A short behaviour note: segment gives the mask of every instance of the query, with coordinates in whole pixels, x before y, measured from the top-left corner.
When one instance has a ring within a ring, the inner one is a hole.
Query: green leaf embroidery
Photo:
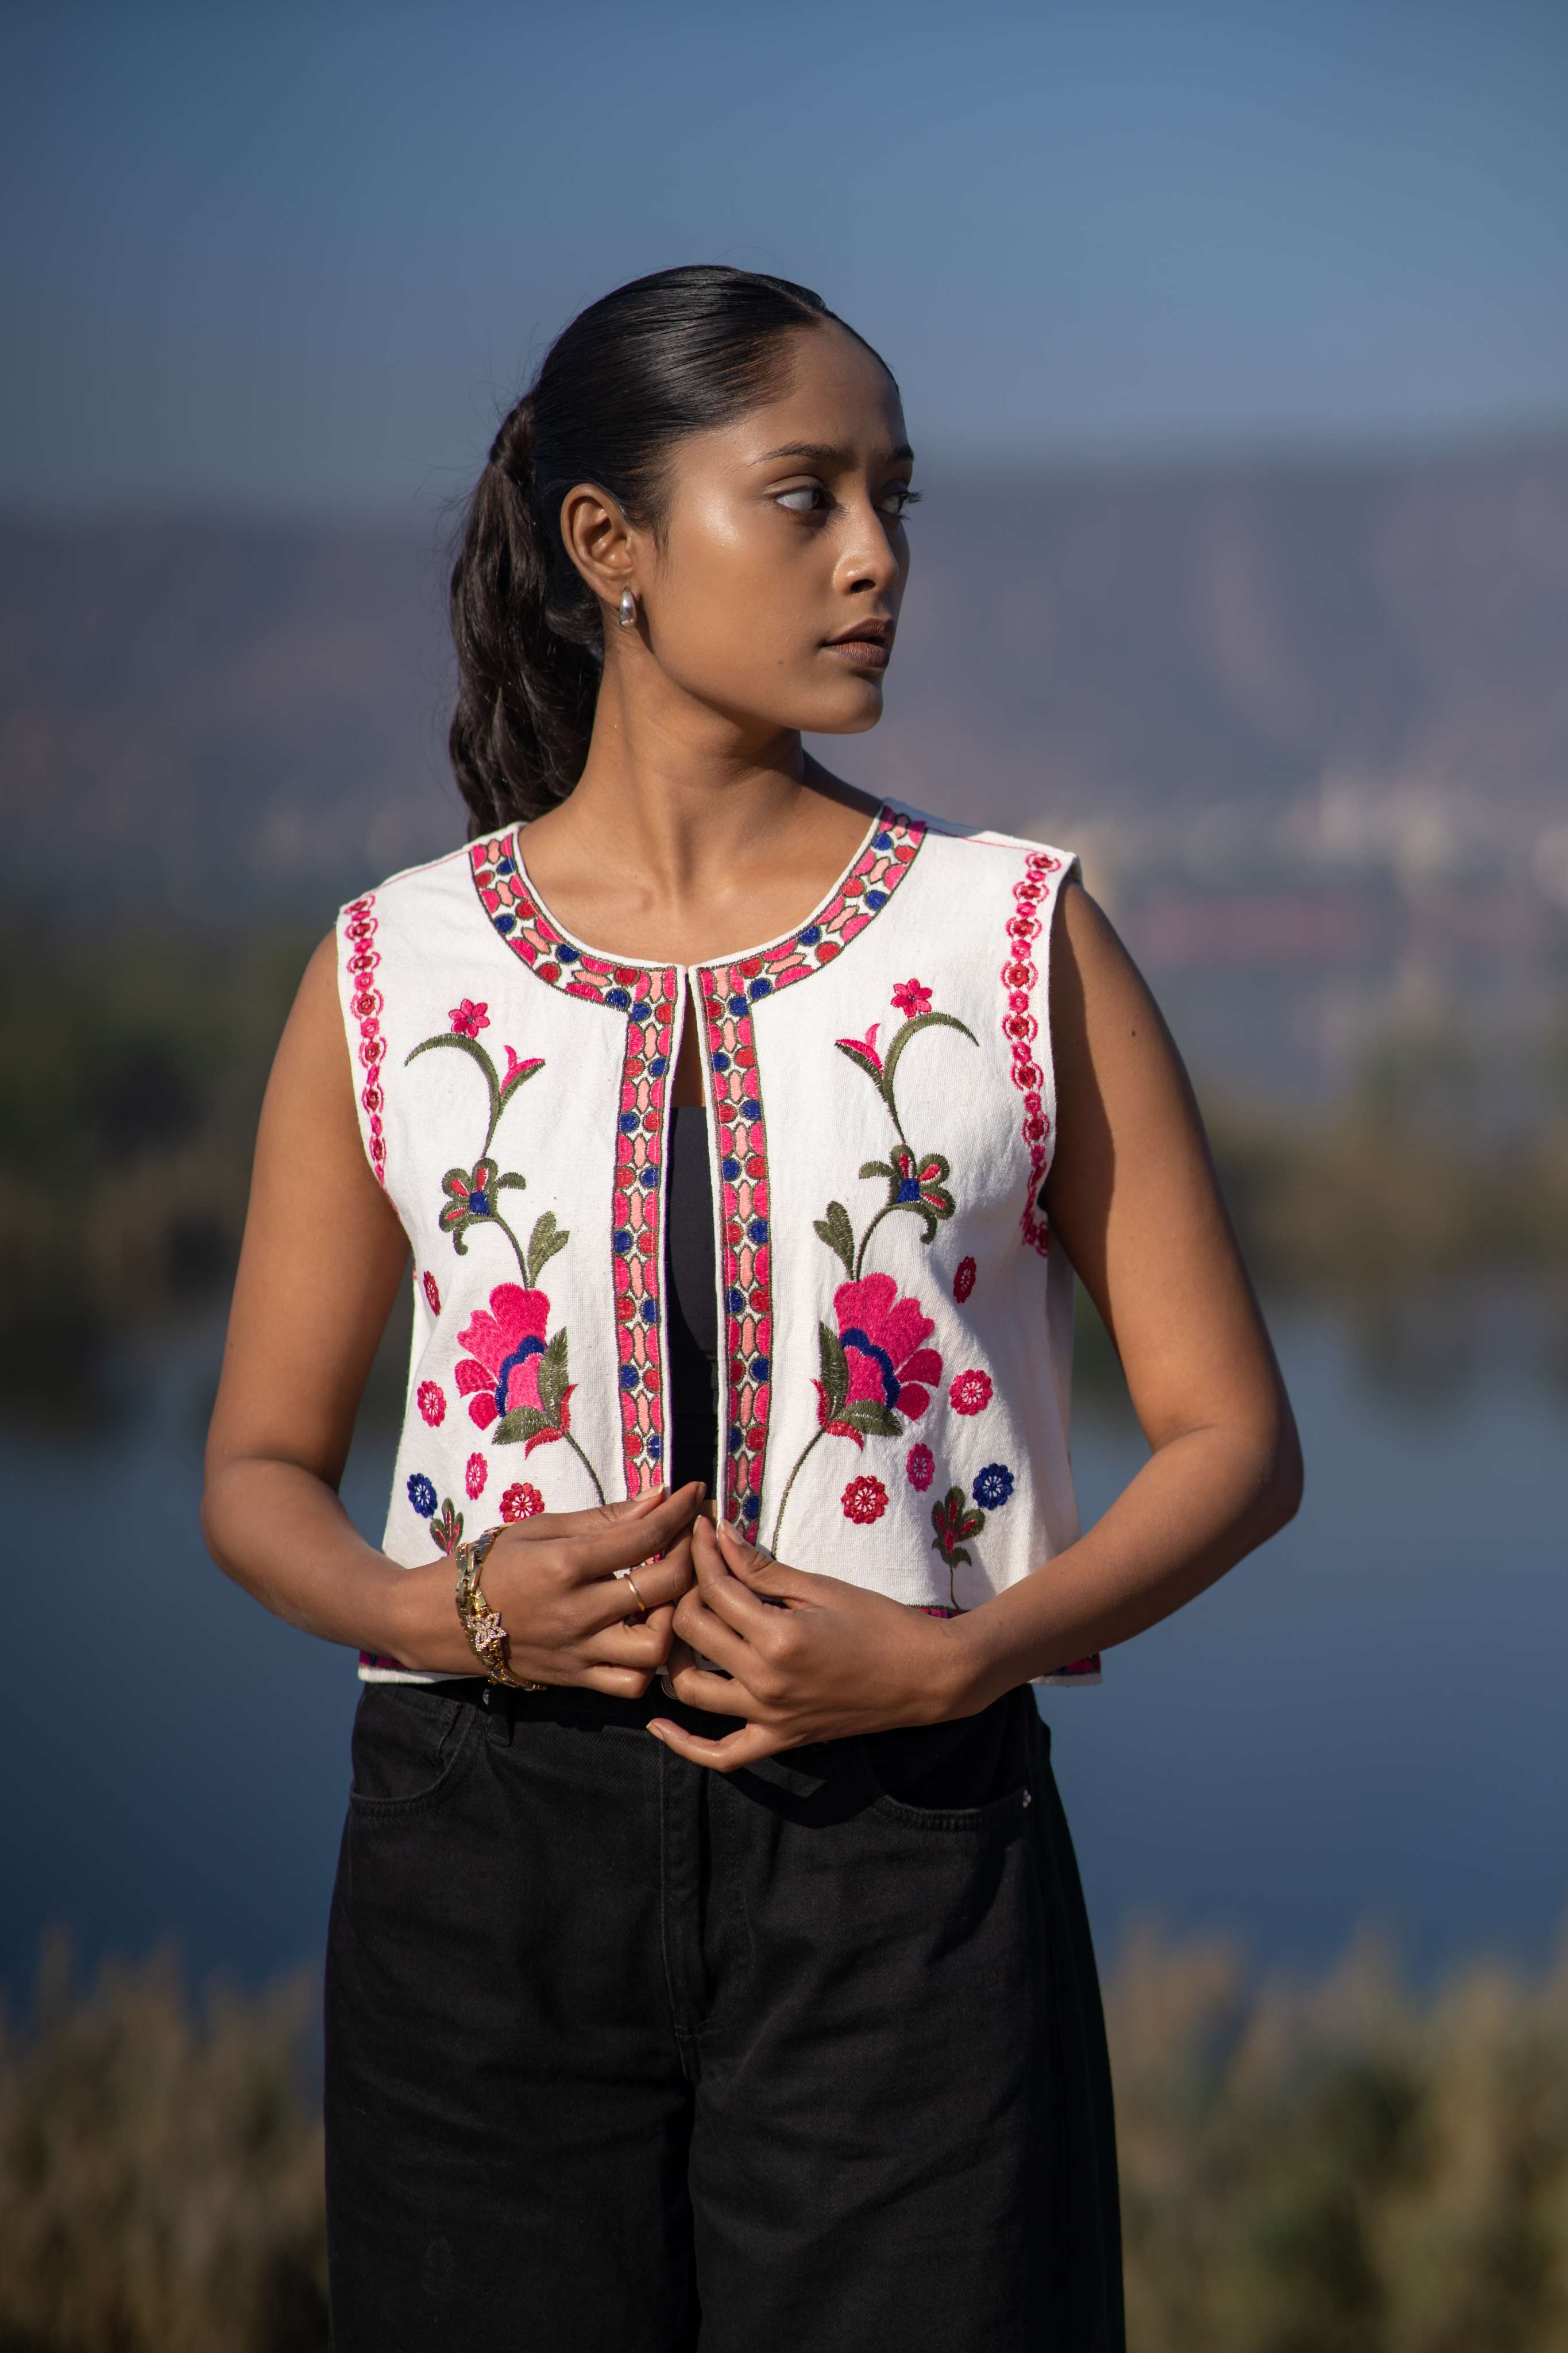
[[[549,1417],[548,1427],[559,1426],[562,1401],[568,1385],[567,1351],[567,1332],[563,1325],[550,1340],[540,1361],[539,1389],[541,1403]]]
[[[525,1407],[512,1409],[493,1425],[489,1440],[491,1444],[526,1441],[558,1427],[554,1418],[535,1409]]]
[[[935,1026],[952,1028],[978,1046],[978,1041],[964,1023],[953,1017],[934,1011],[929,1011],[906,1021],[896,1034],[889,1046],[881,1074],[880,1089],[897,1122],[893,1098],[897,1066],[907,1046],[919,1031]]]
[[[836,1330],[825,1322],[819,1324],[819,1338],[822,1380],[827,1405],[827,1420],[842,1420],[848,1392],[849,1377],[846,1352]]]
[[[565,1247],[569,1240],[569,1231],[559,1228],[553,1213],[545,1211],[535,1223],[531,1234],[527,1252],[527,1282],[531,1289],[536,1287],[540,1273],[551,1259]]]
[[[815,1221],[814,1229],[826,1245],[839,1257],[849,1277],[854,1273],[855,1238],[849,1215],[844,1204],[834,1199],[828,1205],[825,1218]]]

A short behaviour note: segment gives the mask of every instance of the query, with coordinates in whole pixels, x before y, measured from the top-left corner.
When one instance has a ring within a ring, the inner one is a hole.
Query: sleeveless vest
[[[883,805],[852,863],[808,921],[776,942],[689,968],[620,959],[574,939],[552,916],[526,875],[524,828],[513,828],[394,878],[340,911],[340,980],[364,1148],[414,1252],[415,1319],[406,1405],[383,1545],[390,1559],[412,1567],[485,1525],[636,1494],[661,1483],[666,1442],[664,1221],[670,1082],[690,1006],[699,1023],[713,1183],[721,1350],[720,1453],[709,1487],[726,1514],[783,1557],[942,1615],[971,1608],[1047,1564],[1079,1534],[1068,1451],[1074,1272],[1050,1239],[1041,1198],[1057,1136],[1047,991],[1053,908],[1077,854]],[[425,1680],[393,1661],[363,1657],[362,1677]],[[1098,1681],[1099,1660],[1088,1658],[1038,1680]]]

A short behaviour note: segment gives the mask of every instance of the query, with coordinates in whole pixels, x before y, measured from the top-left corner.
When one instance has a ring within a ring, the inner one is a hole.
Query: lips
[[[825,649],[845,659],[853,666],[874,671],[885,669],[890,657],[893,631],[890,622],[868,620],[826,642]]]

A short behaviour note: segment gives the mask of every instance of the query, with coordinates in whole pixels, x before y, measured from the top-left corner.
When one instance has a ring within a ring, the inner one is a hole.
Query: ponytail
[[[586,480],[608,492],[632,524],[659,529],[666,508],[668,453],[686,434],[723,425],[773,394],[785,375],[784,335],[837,320],[816,292],[791,281],[712,264],[667,269],[618,289],[581,313],[551,346],[531,388],[504,417],[469,503],[451,577],[450,611],[459,681],[448,745],[455,776],[470,813],[469,838],[542,815],[573,791],[586,761],[604,661],[600,603],[565,551],[558,521],[566,491]]]

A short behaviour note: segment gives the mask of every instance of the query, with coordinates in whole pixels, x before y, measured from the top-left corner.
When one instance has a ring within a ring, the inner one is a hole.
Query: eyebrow
[[[750,462],[760,463],[785,457],[797,457],[847,467],[854,462],[851,453],[829,445],[797,442],[782,446],[761,454]],[[891,464],[904,460],[913,460],[914,453],[909,444],[903,443],[888,452],[879,462]]]

